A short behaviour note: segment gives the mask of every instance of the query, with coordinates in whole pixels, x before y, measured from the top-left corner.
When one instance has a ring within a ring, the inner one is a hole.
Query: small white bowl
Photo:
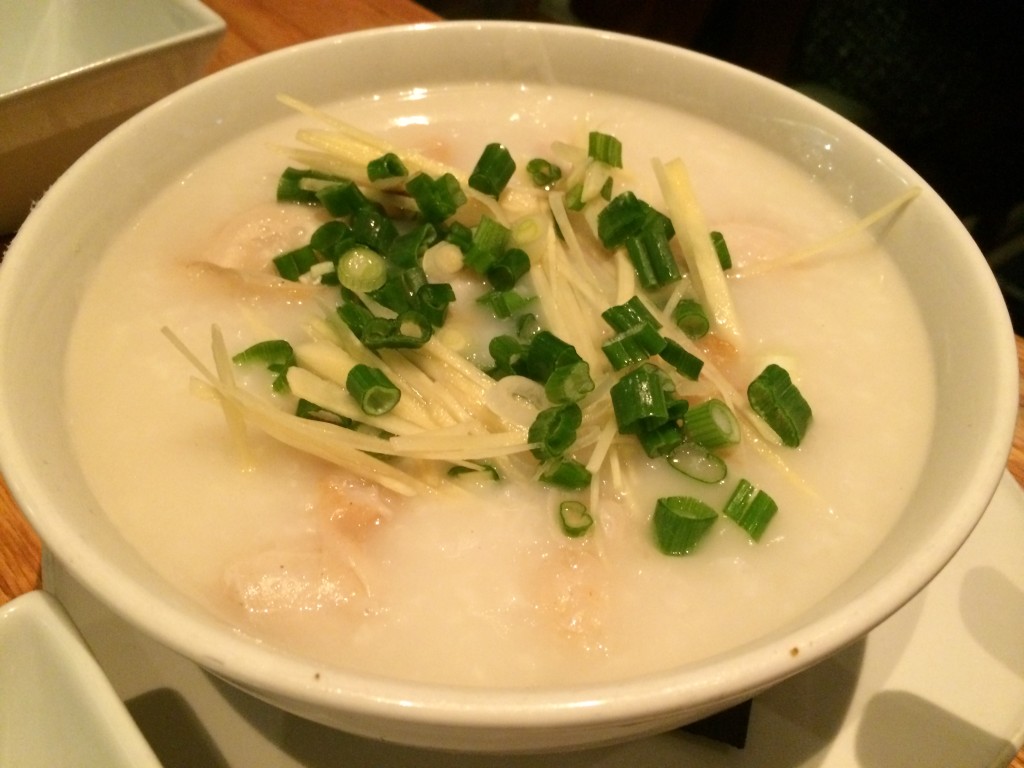
[[[445,23],[384,29],[323,40],[260,57],[185,88],[122,126],[83,157],[52,189],[21,229],[0,269],[0,462],[12,491],[47,546],[77,580],[141,630],[219,676],[293,713],[360,735],[413,745],[457,750],[532,751],[607,744],[681,725],[748,698],[860,638],[914,596],[941,570],[974,528],[1002,477],[1016,420],[1018,375],[1013,332],[1002,296],[983,257],[954,214],[913,170],[859,128],[802,95],[736,67],[668,45],[579,28],[511,23]],[[813,173],[827,160],[828,172],[818,174],[828,189],[864,216],[914,184],[924,191],[886,233],[887,242],[925,320],[938,378],[934,439],[914,497],[883,544],[847,582],[809,611],[758,640],[699,664],[607,685],[537,690],[483,690],[385,680],[319,664],[254,643],[177,592],[128,545],[99,508],[76,460],[63,416],[63,360],[79,297],[104,248],[152,193],[221,145],[281,115],[275,93],[301,94],[310,103],[331,103],[352,94],[462,81],[547,79],[566,85],[611,91],[700,114],[767,146]]]
[[[34,201],[91,145],[134,113],[199,77],[226,28],[222,19],[197,0],[91,0],[82,3],[71,0],[0,0],[0,166],[5,174],[0,190],[0,233],[14,231],[24,219]]]
[[[4,764],[21,768],[52,768],[56,766],[93,766],[107,768],[159,768],[159,762],[62,607],[54,597],[41,591],[24,594],[0,608],[0,757]]]

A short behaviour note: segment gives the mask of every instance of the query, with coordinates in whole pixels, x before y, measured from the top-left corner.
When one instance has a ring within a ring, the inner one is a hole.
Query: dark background
[[[973,2],[906,0],[549,0],[419,0],[445,18],[496,18],[573,23],[640,35],[697,50],[740,65],[808,93],[861,125],[907,161],[953,208],[984,253],[1002,287],[1018,334],[1024,333],[1024,17],[1024,3],[1019,0],[977,0]]]

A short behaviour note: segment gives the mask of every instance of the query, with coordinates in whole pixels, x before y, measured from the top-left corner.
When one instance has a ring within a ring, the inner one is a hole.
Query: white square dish
[[[159,768],[158,761],[57,599],[47,593],[36,591],[25,594],[0,609],[0,764],[28,768],[48,766],[86,766]]]
[[[95,0],[85,3],[54,0],[26,3],[19,0],[0,0],[0,166],[5,181],[0,186],[0,232],[14,232],[43,191],[83,152],[129,116],[197,78],[226,29],[223,20],[197,0],[169,0],[141,3],[118,0]]]

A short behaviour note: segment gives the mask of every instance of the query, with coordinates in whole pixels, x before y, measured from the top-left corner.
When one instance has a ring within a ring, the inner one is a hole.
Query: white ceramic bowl
[[[128,117],[199,76],[226,28],[223,20],[197,0],[167,0],[140,2],[129,0],[92,0],[83,3],[60,0],[0,0],[0,166],[4,171],[4,182],[0,187],[0,232],[13,232],[28,213],[31,205],[88,147]]]
[[[139,628],[227,680],[295,713],[369,737],[458,750],[541,750],[612,742],[677,726],[741,701],[861,637],[922,589],[959,548],[985,509],[1005,467],[1017,410],[1017,366],[1013,334],[1003,301],[985,261],[952,212],[907,165],[857,128],[805,97],[750,73],[674,47],[576,28],[503,23],[455,23],[374,31],[328,39],[263,57],[185,88],[121,127],[87,154],[55,185],[22,228],[0,270],[0,461],[16,497],[48,546],[77,578]],[[250,643],[171,589],[123,541],[98,509],[76,464],[62,416],[62,367],[69,326],[88,275],[122,222],[149,192],[218,145],[252,126],[278,118],[277,92],[302,93],[307,100],[329,102],[352,93],[469,80],[546,80],[625,93],[700,113],[765,144],[823,178],[835,195],[866,214],[914,183],[925,189],[886,234],[926,322],[939,377],[935,437],[920,484],[890,536],[850,580],[816,607],[760,640],[696,665],[622,683],[558,690],[472,690],[374,679],[309,663]]]

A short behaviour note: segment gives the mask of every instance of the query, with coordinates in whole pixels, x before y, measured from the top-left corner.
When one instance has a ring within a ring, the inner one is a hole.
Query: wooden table
[[[207,71],[213,72],[265,52],[316,38],[356,30],[397,24],[437,20],[436,15],[410,0],[238,0],[204,0],[228,25],[227,34],[215,53]],[[19,511],[6,485],[0,476],[0,605],[27,591],[40,588],[41,545],[38,538]],[[1019,409],[1016,435],[1008,464],[1009,472],[1024,485],[1024,420]],[[1007,767],[1024,768],[1024,748]],[[1024,339],[1017,338],[1018,359],[1024,362]]]

